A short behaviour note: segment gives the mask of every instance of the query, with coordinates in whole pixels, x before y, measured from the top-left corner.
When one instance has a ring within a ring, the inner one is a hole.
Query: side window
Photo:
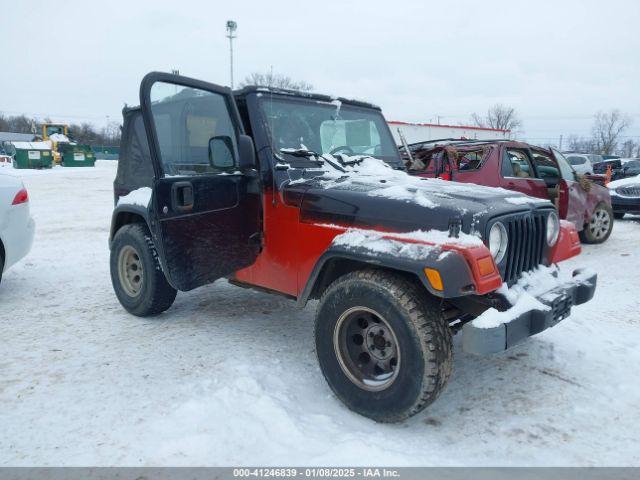
[[[482,148],[477,150],[467,151],[459,151],[456,153],[455,160],[456,169],[459,171],[463,171],[476,170],[480,168],[482,164],[485,154],[485,152]]]
[[[560,169],[560,174],[564,180],[576,180],[575,172],[569,163],[566,157],[564,157],[557,149],[551,148]]]
[[[145,128],[140,110],[127,112],[125,115],[124,124],[124,134],[121,140],[121,151],[120,155],[121,161],[118,162],[118,170],[116,178],[116,183],[144,186],[152,186],[154,175],[153,165],[151,159]]]
[[[199,89],[160,82],[156,82],[151,88],[151,111],[158,141],[160,159],[165,175],[195,175],[219,173],[237,166],[237,130],[231,119],[226,98],[220,94]]]
[[[548,154],[542,152],[536,151],[532,152],[533,157],[533,161],[536,168],[537,173],[540,178],[556,178],[560,176],[558,168],[554,161],[550,157]]]
[[[525,151],[512,149],[506,149],[503,154],[501,170],[503,178],[504,177],[531,178],[535,176],[527,155]]]

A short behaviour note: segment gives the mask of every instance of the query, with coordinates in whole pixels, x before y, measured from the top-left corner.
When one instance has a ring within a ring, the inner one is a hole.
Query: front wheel
[[[168,309],[174,302],[177,292],[167,281],[161,268],[152,238],[148,228],[144,224],[136,223],[123,226],[114,236],[111,250],[110,265],[112,284],[118,300],[127,311],[138,316],[149,316],[158,314]]]
[[[613,226],[613,222],[614,214],[611,207],[605,203],[599,203],[596,207],[589,221],[580,233],[580,237],[583,242],[589,244],[597,244],[602,243],[607,240],[611,233]]]
[[[442,315],[439,303],[413,282],[400,275],[383,271],[365,270],[354,272],[341,277],[328,287],[318,306],[315,327],[316,353],[324,376],[337,397],[353,411],[380,422],[397,422],[416,414],[434,401],[444,388],[452,369],[452,343],[450,330]]]

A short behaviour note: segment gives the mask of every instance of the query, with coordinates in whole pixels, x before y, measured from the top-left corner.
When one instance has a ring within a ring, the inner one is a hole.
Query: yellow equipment
[[[53,139],[49,138],[54,135],[62,135],[68,139],[68,125],[64,124],[45,123],[41,125],[42,131],[42,139],[45,141],[50,140],[52,145],[53,159],[55,164],[61,164],[61,157],[60,153],[58,149],[58,144],[59,140],[54,137]]]

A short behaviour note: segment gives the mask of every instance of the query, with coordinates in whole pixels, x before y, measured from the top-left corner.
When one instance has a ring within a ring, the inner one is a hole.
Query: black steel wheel
[[[355,306],[345,311],[339,318],[335,326],[333,338],[335,352],[343,372],[355,383],[365,390],[375,391],[387,388],[395,379],[399,370],[401,358],[397,339],[393,330],[387,321],[377,312],[367,307]]]
[[[451,331],[442,315],[440,303],[428,294],[417,281],[403,275],[381,270],[363,270],[350,273],[335,280],[324,293],[318,306],[315,327],[316,352],[322,372],[333,391],[351,410],[380,422],[397,422],[417,413],[435,400],[444,388],[452,369]]]

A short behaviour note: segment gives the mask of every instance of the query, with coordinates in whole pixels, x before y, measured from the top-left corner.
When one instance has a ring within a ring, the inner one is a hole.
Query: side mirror
[[[234,165],[233,145],[231,137],[227,136],[215,136],[209,139],[208,154],[210,164],[214,167],[221,168],[226,168],[233,167]]]
[[[238,165],[240,170],[253,169],[257,166],[254,144],[251,137],[247,135],[239,135],[239,160]]]

